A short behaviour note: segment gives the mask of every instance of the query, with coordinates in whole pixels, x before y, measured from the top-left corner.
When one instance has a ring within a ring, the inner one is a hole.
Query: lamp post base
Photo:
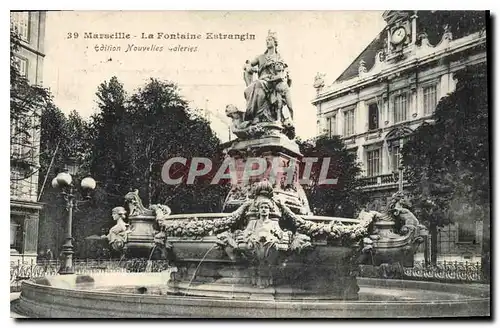
[[[73,273],[75,273],[73,267],[62,266],[59,271],[58,273],[61,275],[75,274]]]
[[[62,254],[64,259],[59,271],[59,274],[74,274],[73,259],[73,247],[71,243],[71,242],[70,238],[63,247]]]

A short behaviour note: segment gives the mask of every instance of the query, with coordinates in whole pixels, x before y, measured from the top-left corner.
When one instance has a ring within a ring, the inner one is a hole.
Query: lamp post
[[[76,189],[73,177],[77,172],[77,167],[73,161],[71,164],[67,165],[64,171],[59,173],[52,181],[52,187],[61,190],[61,194],[66,203],[66,209],[68,213],[65,234],[65,241],[62,247],[62,254],[64,258],[59,271],[59,274],[74,274],[73,261],[72,226],[73,214],[73,210],[77,209],[78,203],[87,201],[91,198],[87,194],[96,187],[96,183],[94,179],[90,177],[86,177],[80,181],[80,186],[83,192],[81,193],[85,200],[79,201],[76,198]]]

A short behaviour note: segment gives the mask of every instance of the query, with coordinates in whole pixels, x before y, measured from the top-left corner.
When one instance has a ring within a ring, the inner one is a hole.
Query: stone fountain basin
[[[216,243],[217,239],[215,236],[208,236],[200,238],[188,237],[168,237],[168,242],[172,244],[174,253],[179,260],[186,261],[193,261],[198,262],[203,259],[207,262],[214,261],[231,261],[225,251],[217,248],[211,249]],[[289,256],[292,261],[298,262],[313,263],[318,261],[319,256],[321,263],[339,263],[339,261],[343,261],[354,254],[356,247],[345,247],[340,245],[327,245],[325,241],[314,241],[315,249],[306,256]],[[201,214],[175,214],[168,217],[172,220],[190,220],[195,218],[200,219],[214,219],[231,215],[228,213],[205,213]],[[328,222],[333,220],[347,224],[357,224],[360,220],[336,217],[310,216],[303,216],[303,218],[311,221],[320,222]],[[312,253],[317,256],[311,256]]]
[[[490,316],[490,300],[489,285],[457,285],[417,281],[366,279],[358,279],[360,299],[356,301],[318,301],[314,300],[302,301],[273,301],[235,300],[204,297],[173,296],[162,293],[169,278],[169,273],[122,273],[96,274],[91,276],[73,275],[48,277],[23,282],[21,295],[15,306],[15,310],[26,316],[34,318],[167,318],[182,317],[205,318],[379,318],[396,317],[400,318]]]
[[[216,249],[212,250],[207,254],[207,251],[215,244],[216,236],[207,236],[202,238],[186,237],[168,237],[168,241],[174,245],[174,252],[178,258],[187,261],[199,261],[205,257],[205,261],[228,261],[229,259],[223,250]],[[378,241],[374,246],[376,250],[373,255],[364,259],[364,264],[372,264],[379,265],[383,263],[399,262],[405,266],[413,266],[413,253],[408,251],[411,240],[404,236],[395,240]],[[133,232],[129,235],[126,247],[137,257],[148,257],[151,253],[151,249],[154,245],[153,237],[155,233],[153,228],[155,217],[152,215],[130,217],[130,222],[133,227]],[[326,242],[322,241],[313,242],[317,249],[321,249],[318,254],[322,254],[322,264],[326,258],[328,263],[338,263],[349,252],[356,247],[343,247],[340,245],[330,245],[326,246]],[[191,220],[195,219],[210,220],[226,217],[231,213],[196,213],[194,214],[174,214],[169,216],[169,220]],[[360,221],[356,219],[307,215],[301,215],[302,218],[310,221],[327,223],[331,221],[336,221],[346,224],[358,224]],[[334,252],[331,256],[326,254],[327,249]]]
[[[212,235],[199,240],[184,238],[167,238],[173,246],[174,262],[178,270],[168,284],[169,292],[183,295],[198,296],[207,296],[223,298],[262,299],[292,299],[296,300],[311,299],[357,299],[357,286],[355,278],[350,274],[358,256],[357,247],[332,246],[325,243],[316,243],[313,249],[301,253],[293,252],[274,251],[271,255],[262,259],[257,259],[236,254],[231,257],[224,250],[215,247],[217,238]]]
[[[232,261],[225,250],[215,247],[217,239],[214,235],[198,239],[186,237],[168,237],[168,242],[173,245],[172,251],[177,260],[181,261],[206,262],[216,261],[227,262],[241,262],[241,259]],[[358,246],[349,247],[338,245],[327,245],[326,242],[313,242],[314,247],[312,250],[299,254],[292,252],[288,252],[286,256],[288,263],[297,262],[308,264],[333,264],[338,265],[340,260],[343,262],[349,259],[357,253]]]

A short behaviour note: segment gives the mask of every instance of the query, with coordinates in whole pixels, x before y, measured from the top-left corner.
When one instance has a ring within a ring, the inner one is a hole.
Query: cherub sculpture
[[[125,195],[125,203],[127,204],[129,211],[129,215],[130,217],[140,215],[145,213],[147,209],[144,207],[142,201],[139,196],[138,191],[136,188],[133,192],[130,192]]]

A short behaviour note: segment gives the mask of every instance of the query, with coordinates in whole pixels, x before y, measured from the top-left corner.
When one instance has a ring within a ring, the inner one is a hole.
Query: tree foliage
[[[42,112],[41,121],[40,160],[39,193],[39,202],[45,203],[40,216],[39,232],[40,230],[39,248],[44,250],[50,247],[54,252],[62,245],[67,213],[59,191],[51,187],[51,181],[58,173],[64,169],[64,165],[71,159],[76,160],[80,165],[79,172],[75,178],[80,179],[88,175],[89,171],[87,163],[90,145],[88,122],[81,117],[77,112],[73,111],[66,117],[59,108],[50,105]],[[79,231],[88,224],[92,224],[93,216],[75,212],[74,217],[74,232]],[[82,236],[74,234],[78,236],[77,241]]]
[[[141,194],[146,203],[157,203],[168,204],[176,212],[185,212],[216,211],[220,210],[220,202],[224,197],[227,190],[220,186],[201,183],[192,185],[181,184],[177,185],[166,185],[161,176],[164,163],[169,159],[175,157],[184,157],[188,159],[195,157],[207,157],[215,160],[221,151],[220,142],[211,129],[208,121],[196,115],[189,109],[188,104],[181,96],[178,87],[170,81],[160,81],[152,78],[144,87],[139,89],[131,98],[129,104],[128,124],[134,132],[134,138],[130,140],[129,149],[131,156],[131,165],[136,182],[136,188],[141,190]]]
[[[38,155],[38,149],[36,146],[39,140],[40,116],[43,110],[48,107],[52,106],[52,97],[50,93],[46,88],[30,83],[26,77],[22,75],[19,69],[19,60],[17,56],[20,50],[21,41],[17,33],[11,29],[10,34],[10,121],[11,125],[10,146],[11,144],[10,159],[12,168],[21,174],[14,177],[11,176],[11,180],[22,180],[27,178],[34,174],[38,171],[36,158]]]
[[[489,208],[490,197],[489,154],[489,132],[488,109],[487,78],[485,65],[478,65],[457,73],[457,83],[455,91],[439,101],[435,112],[434,123],[424,124],[416,130],[402,151],[404,164],[409,174],[409,180],[414,186],[413,193],[415,200],[416,209],[420,211],[420,216],[430,224],[440,226],[460,217],[460,212],[469,213],[463,219],[483,219]]]
[[[359,188],[360,184],[358,178],[361,172],[360,164],[356,162],[356,154],[348,151],[340,138],[336,136],[329,138],[324,135],[315,139],[303,141],[298,139],[299,146],[304,157],[318,157],[318,162],[317,169],[312,170],[311,178],[312,184],[304,186],[304,188],[312,210],[315,215],[324,215],[346,217],[353,217],[358,209],[363,203],[364,197]],[[321,172],[321,166],[324,158],[330,158],[330,163],[327,178],[338,178],[337,184],[333,185],[322,185],[318,183]]]
[[[41,167],[42,175],[47,177],[47,181],[40,180],[41,200],[47,204],[42,216],[41,233],[51,237],[51,242],[41,243],[41,247],[61,247],[65,215],[60,196],[50,185],[50,181],[63,167],[69,158],[77,158],[80,165],[79,179],[89,175],[97,181],[97,187],[89,203],[80,205],[80,211],[75,211],[73,221],[73,231],[77,256],[84,250],[85,238],[91,235],[100,235],[113,225],[111,211],[113,207],[124,205],[124,195],[134,189],[138,189],[144,204],[168,204],[176,213],[205,212],[219,212],[229,187],[204,183],[192,185],[181,184],[171,186],[163,182],[161,174],[164,162],[173,157],[207,157],[215,159],[214,167],[223,158],[219,140],[212,131],[208,122],[191,109],[174,82],[152,79],[130,95],[126,93],[123,84],[115,77],[98,85],[96,96],[98,112],[85,121],[75,110],[66,117],[56,106],[49,107],[42,115]]]
[[[454,38],[457,39],[485,29],[487,20],[487,11],[457,10],[427,11],[423,11],[418,11],[417,26],[417,30],[424,32],[427,34],[429,42],[433,45],[435,45],[441,41],[446,25]]]

